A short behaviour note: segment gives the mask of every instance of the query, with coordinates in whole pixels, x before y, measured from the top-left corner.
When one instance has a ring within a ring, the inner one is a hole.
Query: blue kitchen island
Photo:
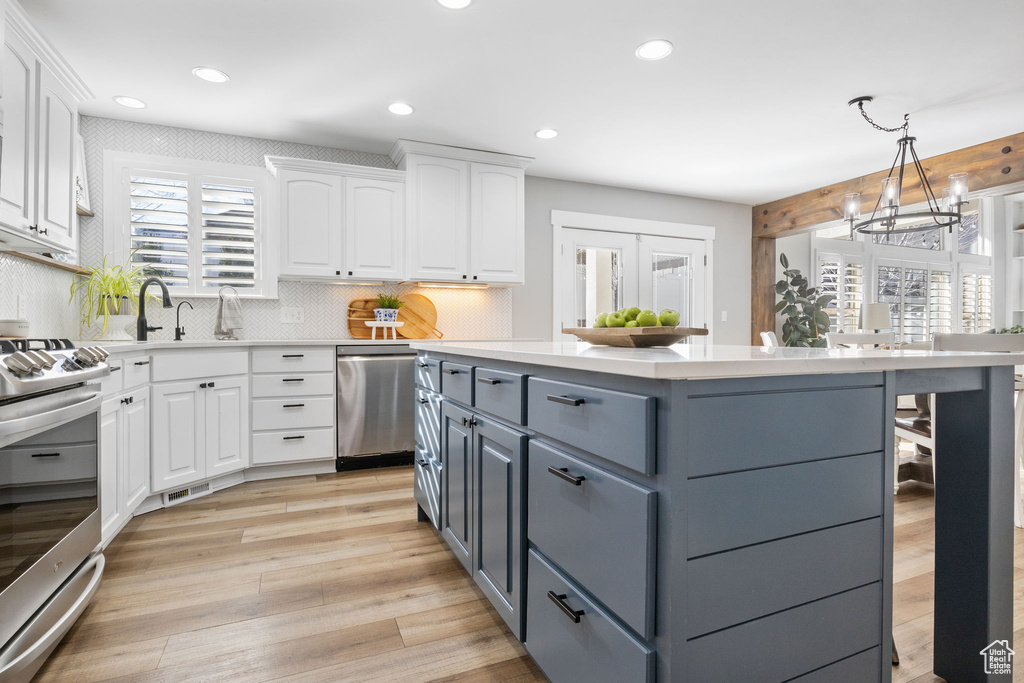
[[[980,651],[994,641],[1013,641],[1013,372],[1024,356],[1007,354],[685,345],[654,349],[620,349],[576,343],[515,342],[415,343],[417,386],[416,496],[422,520],[431,522],[550,680],[558,683],[767,681],[848,682],[891,681],[894,451],[894,418],[897,394],[936,393],[935,432],[937,459],[934,672],[950,682],[1011,680],[985,671]]]

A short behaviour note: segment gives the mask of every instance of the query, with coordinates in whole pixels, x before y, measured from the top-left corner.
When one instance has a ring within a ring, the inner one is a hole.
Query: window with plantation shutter
[[[925,263],[879,263],[876,268],[876,301],[889,305],[893,331],[900,342],[929,342],[935,332],[951,332],[953,325],[953,283],[950,271]]]
[[[830,294],[836,298],[824,309],[830,320],[830,331],[856,332],[860,325],[860,309],[864,301],[865,287],[863,263],[846,256],[836,255],[820,255],[819,260],[819,283],[818,288],[823,295]]]
[[[966,270],[961,273],[961,327],[963,332],[970,333],[979,333],[987,331],[993,327],[992,317],[993,305],[992,276],[988,273]]]
[[[932,270],[930,274],[929,293],[928,297],[929,303],[929,326],[931,334],[940,333],[949,333],[953,331],[953,288],[952,277],[950,271]]]
[[[121,177],[124,184],[109,191],[119,193],[118,201],[110,203],[128,209],[114,218],[121,226],[122,240],[106,248],[122,263],[126,261],[162,278],[175,295],[193,297],[216,296],[220,287],[233,286],[245,297],[276,297],[276,269],[263,237],[261,207],[267,184],[265,169],[208,162],[117,153],[113,153],[114,177]]]

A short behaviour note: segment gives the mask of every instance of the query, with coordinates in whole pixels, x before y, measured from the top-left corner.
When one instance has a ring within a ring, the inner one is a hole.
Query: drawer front
[[[441,388],[441,361],[428,355],[420,354],[415,361],[415,380],[417,385],[435,392],[440,392]]]
[[[212,377],[245,374],[249,372],[249,355],[247,351],[204,351],[195,350],[179,352],[163,352],[152,356],[152,381],[156,382],[190,380],[195,379],[204,380]]]
[[[415,392],[416,410],[415,424],[416,442],[426,458],[440,462],[441,410],[442,397],[433,391],[417,388]]]
[[[558,451],[534,439],[529,445],[528,506],[528,539],[637,632],[649,638],[653,635],[653,604],[655,545],[656,493],[615,476]],[[578,486],[554,474],[551,470],[583,480]]]
[[[97,474],[96,442],[83,444],[45,445],[29,448],[8,449],[3,458],[8,462],[11,484],[15,485],[47,483],[52,482],[58,483],[76,480],[95,479]]]
[[[107,362],[110,369],[110,374],[99,381],[98,384],[104,398],[109,398],[115,396],[123,391],[123,378],[124,374],[123,359],[108,358]]]
[[[685,645],[688,665],[687,680],[709,683],[744,681],[783,681],[808,673],[880,644],[881,583],[876,583],[689,641]],[[878,668],[867,678],[856,679],[860,681],[877,680]]]
[[[882,667],[881,660],[881,647],[875,647],[805,675],[792,679],[792,683],[880,683]]]
[[[585,681],[589,683],[639,683],[654,681],[654,653],[648,646],[634,638],[608,615],[583,596],[576,586],[531,549],[529,553],[527,620],[525,647],[548,678],[553,681]],[[569,611],[582,611],[577,624],[549,597],[549,593],[561,600]]]
[[[472,366],[446,361],[442,361],[441,366],[441,393],[450,398],[466,405],[472,405],[473,393]]]
[[[292,399],[257,399],[252,401],[252,413],[253,425],[261,430],[274,430],[297,429],[333,426],[335,418],[335,400],[331,397],[320,397],[314,398],[301,397]]]
[[[642,473],[653,474],[655,458],[655,398],[534,377],[528,377],[527,404],[528,424],[532,429]]]
[[[429,459],[418,449],[415,458],[414,483],[414,496],[419,506],[427,515],[435,528],[439,530],[440,518],[440,467],[439,462]]]
[[[335,377],[334,373],[289,373],[284,374],[270,374],[252,375],[252,387],[253,397],[282,397],[328,395],[334,394]]]
[[[150,383],[152,361],[151,356],[146,356],[136,356],[123,359],[123,369],[122,373],[123,389],[127,391]]]
[[[864,428],[864,425],[880,425],[884,423],[882,412],[885,404],[882,387],[861,388],[765,394],[702,397],[691,399],[686,405],[692,416],[689,420],[689,476],[693,477],[779,465],[811,459],[819,460],[882,450],[884,434],[882,428]],[[795,449],[788,446],[792,441],[792,418],[795,414],[807,425],[829,425],[829,437],[815,440],[813,449]]]
[[[881,580],[882,568],[882,534],[880,517],[692,560],[688,562],[686,572],[688,603],[687,638],[695,637]]]
[[[884,459],[882,452],[863,455],[696,479],[688,482],[688,557],[694,557],[878,516],[883,512],[882,474]]]
[[[298,346],[292,347],[277,347],[254,348],[252,352],[253,373],[281,373],[330,372],[335,369],[337,354],[335,346],[302,347]]]
[[[333,429],[328,427],[316,429],[299,429],[269,432],[255,432],[252,437],[252,463],[256,465],[297,462],[313,460],[332,459],[336,457],[337,453]]]
[[[474,405],[479,409],[517,424],[525,424],[525,375],[489,369],[477,366],[474,370]]]

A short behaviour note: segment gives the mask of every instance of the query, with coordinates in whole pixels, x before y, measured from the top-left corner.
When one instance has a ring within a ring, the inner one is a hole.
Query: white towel
[[[222,292],[220,298],[215,334],[218,336],[236,336],[237,331],[243,327],[243,319],[240,299],[235,295],[229,295]]]

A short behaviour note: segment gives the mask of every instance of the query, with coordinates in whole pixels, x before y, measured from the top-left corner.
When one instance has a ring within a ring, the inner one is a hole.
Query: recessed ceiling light
[[[437,0],[438,4],[446,8],[456,10],[465,8],[472,4],[473,0]]]
[[[540,129],[535,132],[535,136],[540,139],[552,139],[558,136],[558,131],[553,129]]]
[[[229,80],[229,76],[225,73],[215,68],[203,66],[197,66],[192,71],[193,74],[199,78],[210,82],[219,83],[227,82]]]
[[[396,102],[388,105],[388,110],[395,115],[406,116],[411,114],[416,110],[410,105],[403,102]]]
[[[635,53],[638,58],[650,61],[658,60],[668,56],[673,51],[673,46],[671,42],[663,39],[656,39],[645,42],[637,48]]]
[[[114,102],[120,105],[131,108],[139,109],[147,107],[146,103],[136,98],[125,96],[116,96],[112,98]]]

